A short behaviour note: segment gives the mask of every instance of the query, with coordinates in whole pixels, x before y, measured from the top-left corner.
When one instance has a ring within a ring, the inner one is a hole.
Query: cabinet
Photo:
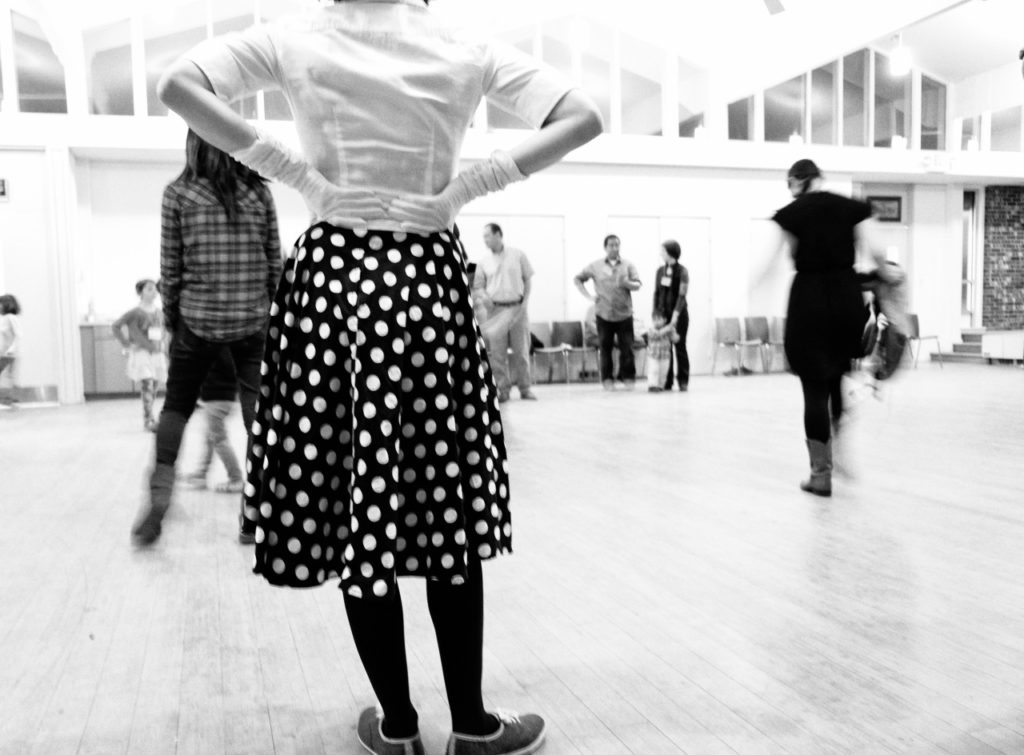
[[[85,396],[98,396],[131,394],[136,392],[135,384],[126,375],[127,356],[122,353],[122,347],[113,334],[109,323],[88,323],[80,326],[83,367],[83,387]]]

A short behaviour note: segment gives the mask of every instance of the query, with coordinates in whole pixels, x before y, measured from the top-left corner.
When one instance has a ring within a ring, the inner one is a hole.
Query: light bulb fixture
[[[891,76],[898,77],[906,76],[910,71],[913,63],[909,50],[903,45],[902,36],[902,32],[897,35],[897,45],[891,54],[889,65],[889,71]]]
[[[800,145],[804,144],[804,140],[802,136],[797,132],[793,132],[788,139],[789,144],[796,145]]]

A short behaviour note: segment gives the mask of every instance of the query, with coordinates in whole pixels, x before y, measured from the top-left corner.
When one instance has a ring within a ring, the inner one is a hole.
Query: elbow
[[[161,103],[170,109],[179,112],[180,107],[186,96],[189,82],[188,70],[179,60],[167,67],[161,75],[156,86],[156,94]]]
[[[604,132],[604,124],[602,115],[596,103],[589,97],[585,96],[579,98],[574,116],[574,128],[578,146],[588,143]]]
[[[156,94],[161,103],[173,110],[177,99],[177,95],[180,90],[180,83],[176,77],[176,66],[171,66],[163,72],[158,81],[156,87]]]

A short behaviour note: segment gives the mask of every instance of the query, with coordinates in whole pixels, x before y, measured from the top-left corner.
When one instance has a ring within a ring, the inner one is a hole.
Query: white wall
[[[538,271],[531,314],[533,320],[581,319],[589,304],[574,288],[572,277],[589,262],[603,256],[602,241],[607,232],[621,235],[623,256],[638,266],[645,287],[633,296],[636,313],[647,322],[661,240],[679,239],[691,275],[689,347],[695,375],[710,370],[713,322],[716,316],[783,315],[792,268],[785,256],[773,255],[772,213],[790,200],[781,169],[704,168],[584,163],[578,161],[561,164],[501,193],[485,197],[468,205],[459,222],[471,260],[485,253],[480,237],[482,224],[493,219],[504,227],[507,241],[526,250]],[[172,151],[157,153],[150,162],[98,157],[79,158],[73,173],[77,208],[63,212],[72,231],[61,244],[46,229],[56,224],[47,209],[59,194],[47,190],[45,175],[59,164],[38,151],[3,151],[2,173],[10,181],[11,201],[0,205],[0,267],[6,287],[21,296],[26,310],[26,339],[37,344],[25,360],[24,384],[54,384],[61,370],[82,371],[59,339],[61,316],[52,285],[65,243],[74,264],[73,290],[65,299],[83,319],[90,309],[97,320],[110,320],[135,303],[134,281],[159,273],[160,198],[164,186],[182,167]],[[912,302],[927,330],[938,331],[946,344],[959,334],[959,185],[875,184],[864,191],[902,196],[905,222],[883,229],[884,244],[897,248],[893,256],[908,264]],[[273,185],[285,253],[307,224],[306,211],[293,191]],[[848,174],[831,173],[827,188],[847,194],[854,188]]]
[[[158,278],[160,273],[160,208],[164,187],[180,173],[184,162],[140,162],[81,160],[76,167],[79,239],[76,248],[79,316],[101,322],[111,321],[138,302],[133,285],[141,278]],[[271,184],[277,207],[283,254],[287,252],[307,224],[308,216],[301,199],[296,193],[278,184]]]
[[[949,87],[948,117],[953,118],[975,116],[987,111],[997,111],[1021,105],[1021,64],[1015,60],[1005,65],[961,81]]]
[[[41,150],[0,150],[0,176],[7,181],[7,200],[0,202],[0,293],[12,293],[21,305],[22,342],[15,377],[18,384],[25,386],[56,386],[60,384],[61,340],[60,300],[55,296],[58,253],[53,231],[51,206],[52,194],[48,181],[49,169],[46,153]]]

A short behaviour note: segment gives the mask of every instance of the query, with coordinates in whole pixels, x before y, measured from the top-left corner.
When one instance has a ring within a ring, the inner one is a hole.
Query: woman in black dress
[[[869,240],[871,211],[867,203],[821,190],[822,174],[812,160],[803,159],[796,162],[788,171],[787,182],[794,201],[774,214],[773,219],[783,231],[796,267],[788,305],[785,338],[785,351],[792,370],[801,380],[804,398],[804,423],[811,468],[810,478],[800,484],[802,490],[821,496],[831,496],[832,442],[833,427],[837,429],[843,412],[841,379],[850,369],[852,360],[861,356],[861,341],[867,317],[860,285],[854,266],[858,248],[868,250],[882,273],[884,255],[874,250]]]

